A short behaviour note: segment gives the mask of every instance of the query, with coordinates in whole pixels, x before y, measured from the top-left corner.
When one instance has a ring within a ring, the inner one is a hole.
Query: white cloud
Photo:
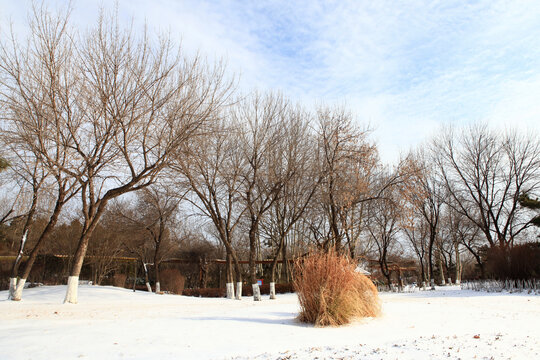
[[[360,121],[369,122],[375,129],[374,136],[379,141],[383,158],[393,162],[404,151],[431,133],[442,123],[464,123],[480,120],[501,124],[512,118],[514,124],[524,123],[533,128],[540,113],[536,100],[540,92],[540,3],[533,1],[482,0],[474,2],[448,1],[436,2],[416,1],[405,4],[392,1],[276,1],[264,2],[172,0],[149,1],[135,0],[121,0],[118,5],[122,19],[129,22],[132,16],[137,27],[146,21],[151,29],[166,31],[181,42],[188,53],[199,50],[213,59],[223,57],[228,60],[230,70],[242,74],[241,89],[276,89],[307,103],[323,101],[348,104],[357,114]],[[80,0],[74,3],[73,24],[87,26],[95,20],[100,1]],[[30,1],[16,2],[0,0],[0,19],[12,16],[14,20],[21,21]],[[64,2],[57,0],[48,3],[52,8]]]

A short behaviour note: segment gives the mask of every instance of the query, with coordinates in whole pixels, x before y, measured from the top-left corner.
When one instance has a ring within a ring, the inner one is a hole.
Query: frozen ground
[[[240,301],[151,294],[110,287],[80,286],[78,305],[62,304],[65,286],[26,289],[22,302],[5,301],[7,291],[0,292],[0,359],[252,359],[502,359],[540,359],[540,296],[520,294],[488,294],[449,288],[440,288],[435,291],[400,294],[382,294],[383,315],[375,319],[366,319],[344,327],[334,328],[315,328],[296,322],[297,300],[295,294],[281,295],[274,302],[263,296],[263,302],[253,302],[249,297]]]

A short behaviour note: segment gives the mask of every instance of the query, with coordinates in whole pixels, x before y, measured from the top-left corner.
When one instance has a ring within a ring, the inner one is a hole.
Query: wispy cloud
[[[128,22],[132,17],[136,26],[146,23],[154,30],[166,31],[182,42],[187,52],[200,51],[212,58],[227,58],[231,71],[241,74],[241,88],[279,89],[296,99],[309,103],[319,101],[346,103],[355,111],[359,120],[371,123],[376,129],[374,135],[379,141],[383,158],[393,162],[401,151],[418,142],[441,124],[451,122],[492,121],[495,126],[504,127],[507,122],[527,128],[538,128],[540,113],[537,99],[540,94],[540,4],[536,1],[416,1],[404,3],[395,1],[226,1],[123,0],[118,3],[120,13]],[[91,24],[101,3],[89,0],[75,0],[74,23]],[[30,3],[0,0],[0,19],[11,15],[20,20]],[[52,8],[64,2],[48,2]]]

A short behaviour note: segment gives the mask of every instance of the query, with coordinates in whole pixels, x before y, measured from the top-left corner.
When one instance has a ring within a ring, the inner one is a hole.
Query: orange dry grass
[[[300,260],[295,264],[294,286],[299,298],[301,310],[299,320],[303,322],[313,323],[317,326],[335,326],[349,323],[352,319],[360,317],[376,317],[380,312],[380,302],[376,288],[366,276],[355,272],[355,265],[349,257],[339,255],[332,250],[327,253],[315,253]]]

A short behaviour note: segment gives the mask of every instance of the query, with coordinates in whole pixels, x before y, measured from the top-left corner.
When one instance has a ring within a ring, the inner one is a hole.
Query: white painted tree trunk
[[[260,288],[258,284],[252,284],[253,293],[253,297],[254,301],[261,301],[261,297]]]
[[[447,281],[448,285],[452,285],[452,282],[450,276]]]
[[[227,299],[233,299],[234,297],[234,283],[227,283],[226,286],[226,295]]]
[[[65,298],[64,303],[68,303],[77,304],[78,300],[78,285],[79,277],[77,276],[69,276],[68,279],[67,290]]]
[[[149,280],[148,279],[148,273],[147,264],[143,262],[143,267],[145,272],[145,276],[146,280]],[[152,293],[152,289],[150,283],[147,281],[146,281],[146,285],[149,293]]]
[[[160,282],[156,282],[156,294],[159,294],[161,292],[160,287]]]
[[[435,290],[435,283],[434,279],[432,279],[430,280],[431,286],[431,290]]]
[[[269,286],[270,290],[269,289],[270,295],[270,299],[276,299],[275,286],[275,282],[270,282]]]
[[[237,282],[236,287],[236,300],[241,300],[242,296],[242,282]]]
[[[21,289],[17,289],[18,282],[16,277],[14,278],[10,278],[10,286],[9,291],[8,298],[16,301],[20,301],[22,297],[22,293],[26,279],[22,283]],[[24,232],[21,241],[20,249],[15,261],[15,267],[18,267],[18,264],[23,256],[25,243],[27,239],[28,229]],[[18,293],[18,297],[15,296],[16,293]]]
[[[14,301],[19,301],[22,299],[22,295],[25,283],[26,283],[26,279],[19,279],[17,282],[17,284],[13,294],[12,299]]]
[[[8,300],[11,299],[13,299],[14,294],[17,284],[17,278],[10,278],[10,283],[8,296]]]
[[[440,251],[439,253],[439,261],[438,259],[440,273],[441,279],[441,285],[443,285],[443,287],[446,283],[445,282],[445,277],[443,265],[442,253]]]

